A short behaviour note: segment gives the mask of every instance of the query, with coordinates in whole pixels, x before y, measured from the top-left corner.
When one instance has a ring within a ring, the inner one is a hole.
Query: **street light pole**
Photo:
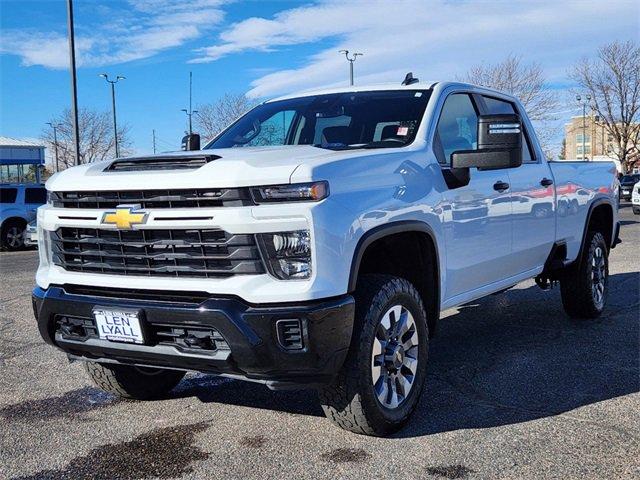
[[[98,75],[103,78],[111,85],[112,107],[114,131],[115,154],[116,158],[120,158],[117,126],[116,115],[115,87],[115,84],[120,80],[127,79],[123,76],[117,76],[115,80],[109,80],[108,74],[105,73]]]
[[[72,116],[72,124],[76,165],[80,165],[81,161],[80,156],[80,149],[79,126],[78,116],[77,93],[76,61],[75,56],[75,42],[74,31],[73,8],[73,0],[67,0],[67,13],[69,41],[70,66],[71,80],[72,106],[71,110]]]
[[[188,118],[188,134],[191,135],[193,134],[192,125],[192,115],[199,112],[196,110],[192,110],[192,72],[189,72],[189,106],[188,110],[183,108],[181,111],[185,112]]]
[[[578,94],[576,97],[577,102],[582,105],[582,146],[582,159],[585,160],[586,158],[585,144],[586,136],[586,107],[589,103],[591,99],[591,95],[587,93],[585,101],[582,101],[582,97]]]
[[[56,168],[56,172],[59,172],[59,162],[58,151],[57,132],[57,128],[61,125],[57,124],[54,124],[50,122],[46,123],[51,126],[53,130],[54,140],[55,163]]]
[[[188,118],[188,134],[192,136],[193,131],[192,130],[192,115],[199,112],[195,110],[190,111],[186,109],[182,109],[181,111],[185,112]]]
[[[353,86],[354,84],[354,63],[356,60],[358,56],[362,56],[364,54],[362,53],[353,53],[351,59],[349,56],[349,50],[340,50],[339,53],[344,53],[345,57],[349,63],[350,65],[350,85]]]

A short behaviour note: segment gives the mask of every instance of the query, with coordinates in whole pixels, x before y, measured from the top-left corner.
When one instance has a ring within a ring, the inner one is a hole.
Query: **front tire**
[[[341,370],[332,384],[321,389],[319,393],[322,406],[326,416],[334,423],[344,429],[360,434],[383,436],[399,430],[407,421],[417,406],[425,382],[428,351],[428,328],[425,310],[420,296],[411,283],[403,279],[387,275],[364,275],[358,284],[356,292],[356,311],[350,351]]]
[[[185,372],[155,368],[140,367],[127,365],[111,364],[105,364],[93,362],[85,362],[85,368],[90,378],[97,387],[107,392],[126,399],[149,400],[161,398],[167,395],[184,377]]]
[[[608,248],[602,233],[595,231],[589,231],[580,257],[573,266],[569,267],[560,280],[562,301],[565,311],[570,317],[578,319],[593,319],[599,317],[603,311],[606,304],[608,289]]]

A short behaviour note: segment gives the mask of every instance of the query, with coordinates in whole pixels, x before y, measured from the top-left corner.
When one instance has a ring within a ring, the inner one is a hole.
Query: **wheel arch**
[[[348,288],[349,293],[355,291],[359,275],[363,273],[383,273],[396,275],[411,281],[418,290],[423,300],[428,316],[428,324],[430,336],[434,335],[440,313],[440,255],[434,231],[428,224],[420,221],[398,221],[376,227],[366,232],[360,239],[355,249],[351,265]],[[397,254],[385,255],[383,261],[370,261],[380,249],[385,249],[390,242],[402,242],[402,246],[407,247]],[[406,263],[412,253],[416,254],[416,258],[410,263]],[[399,264],[393,264],[393,260],[399,260]],[[419,275],[422,271],[426,275]]]
[[[28,222],[25,218],[20,216],[14,215],[15,216],[10,216],[6,218],[1,222],[0,229],[4,229],[6,225],[12,224],[13,223],[17,223],[24,224],[25,228],[28,223]]]
[[[580,250],[581,255],[585,245],[588,231],[594,227],[598,227],[598,230],[604,235],[608,247],[611,248],[616,244],[614,218],[614,207],[612,203],[609,199],[601,198],[595,200],[590,206],[587,214],[584,228],[582,234],[582,238]]]

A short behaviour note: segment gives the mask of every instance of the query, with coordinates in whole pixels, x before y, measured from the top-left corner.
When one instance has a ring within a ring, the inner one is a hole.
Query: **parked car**
[[[36,211],[38,207],[46,203],[46,190],[43,185],[35,184],[2,184],[0,187],[0,246],[7,250],[18,250],[24,247],[24,232],[28,223],[36,218]]]
[[[631,200],[632,193],[633,187],[636,183],[640,181],[640,173],[636,174],[628,174],[623,176],[620,181],[620,198],[626,200]]]
[[[633,213],[636,214],[640,214],[640,182],[639,182],[634,185],[632,193],[632,205]]]
[[[572,318],[594,319],[605,310],[608,287],[608,254],[618,241],[617,180],[613,162],[547,162],[525,111],[516,98],[496,91],[462,83],[417,83],[409,75],[402,85],[359,87],[308,92],[265,102],[241,117],[201,150],[106,161],[68,169],[47,181],[50,203],[39,210],[38,224],[41,260],[33,293],[34,310],[42,337],[75,360],[85,360],[89,376],[101,388],[127,398],[144,399],[161,397],[176,386],[188,369],[262,383],[272,389],[317,388],[326,417],[344,429],[363,434],[386,435],[404,426],[417,406],[426,376],[429,339],[436,333],[440,312],[506,289],[532,277],[544,289],[559,281],[564,310]]]

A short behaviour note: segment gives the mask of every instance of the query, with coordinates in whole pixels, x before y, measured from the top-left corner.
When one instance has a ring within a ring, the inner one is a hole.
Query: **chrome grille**
[[[211,229],[115,230],[63,227],[51,233],[53,263],[69,271],[125,275],[179,277],[202,277],[209,278],[224,277],[239,274],[263,274],[265,270],[253,235],[232,235],[220,229]]]
[[[51,192],[51,200],[54,207],[92,209],[113,208],[123,204],[134,204],[139,205],[143,208],[197,208],[247,206],[254,205],[250,192],[248,188],[221,188],[217,189],[173,189],[169,190],[161,189],[150,190],[92,191]]]

